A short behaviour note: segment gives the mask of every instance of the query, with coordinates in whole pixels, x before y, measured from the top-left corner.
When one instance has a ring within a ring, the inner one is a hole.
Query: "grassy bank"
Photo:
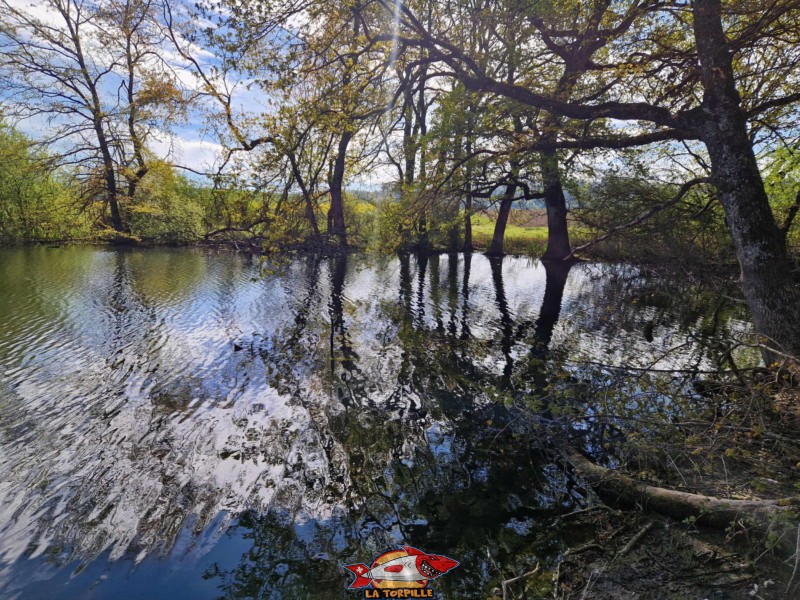
[[[513,254],[540,256],[544,251],[547,244],[547,226],[527,226],[517,225],[512,222],[507,225],[505,236],[506,253]],[[491,243],[494,232],[495,222],[491,215],[483,213],[477,213],[472,218],[473,243],[476,250],[483,251],[487,250]]]

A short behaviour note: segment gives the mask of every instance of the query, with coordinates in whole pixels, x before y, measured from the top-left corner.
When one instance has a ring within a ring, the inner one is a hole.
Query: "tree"
[[[0,0],[5,17],[0,34],[0,53],[11,91],[10,111],[15,117],[45,123],[47,134],[43,143],[56,150],[59,163],[72,167],[84,184],[84,193],[92,200],[99,198],[110,210],[110,225],[119,234],[128,231],[125,203],[135,193],[138,183],[147,171],[145,147],[157,130],[167,130],[183,100],[172,72],[160,57],[159,46],[163,39],[155,22],[151,0],[108,0],[93,4],[84,0],[46,0],[43,4],[48,17],[39,17],[29,10],[13,6],[6,0]]]
[[[580,140],[575,146],[630,144],[667,139],[700,139],[708,152],[712,179],[723,205],[742,274],[742,286],[757,329],[772,347],[794,355],[800,354],[800,313],[795,309],[800,301],[800,293],[784,241],[770,208],[748,130],[748,121],[763,117],[770,111],[799,102],[800,94],[781,92],[772,96],[773,86],[766,86],[768,97],[756,96],[744,108],[738,88],[740,65],[734,57],[770,40],[783,46],[792,45],[800,35],[795,25],[800,5],[794,0],[773,0],[764,7],[737,7],[738,21],[730,39],[723,28],[723,7],[720,0],[698,0],[675,6],[648,1],[632,2],[633,10],[608,12],[597,28],[599,39],[618,36],[615,76],[603,94],[573,101],[542,92],[534,84],[508,83],[490,73],[461,45],[447,36],[445,28],[425,27],[410,6],[403,6],[404,28],[410,33],[404,43],[424,46],[431,57],[450,67],[454,76],[470,89],[506,96],[523,104],[564,117],[589,122],[599,119],[615,119],[634,125],[647,122],[649,131],[634,128],[612,139]],[[772,68],[792,81],[797,59],[791,52],[787,59]],[[775,77],[775,73],[759,72],[757,78]],[[588,64],[592,68],[608,68],[612,65]],[[530,45],[534,47],[542,40],[531,38]],[[654,91],[641,87],[644,79]],[[555,147],[570,147],[556,142],[548,145]],[[587,23],[586,13],[577,15]],[[574,35],[573,29],[559,34]],[[616,35],[622,29],[626,35]]]
[[[201,14],[216,20],[220,27],[206,31],[205,42],[218,53],[218,64],[202,65],[192,54],[191,44],[196,40],[173,19],[176,9],[167,4],[167,18],[171,39],[202,81],[202,93],[213,100],[230,138],[228,152],[250,151],[267,146],[287,161],[294,178],[293,185],[305,200],[306,213],[313,230],[318,231],[314,208],[326,193],[330,200],[327,216],[327,234],[337,246],[348,245],[344,192],[347,176],[372,159],[379,144],[371,126],[387,109],[385,82],[392,61],[388,44],[364,46],[362,31],[367,21],[385,16],[373,4],[332,5],[322,1],[301,4],[247,0],[243,3],[221,0],[203,6]],[[251,87],[261,92],[247,116],[234,109],[231,80],[244,76],[252,78]],[[321,142],[324,149],[325,169],[319,170],[319,162],[304,174],[302,156],[320,155],[309,145]],[[327,181],[327,191],[317,186],[322,175]],[[273,103],[281,106],[279,119],[275,117]],[[251,16],[247,20],[236,17],[241,11]]]

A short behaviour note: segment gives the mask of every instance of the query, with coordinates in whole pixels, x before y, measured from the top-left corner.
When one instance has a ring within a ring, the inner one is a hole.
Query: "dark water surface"
[[[520,426],[512,406],[545,401],[542,413],[551,416],[553,381],[561,377],[567,390],[589,371],[594,378],[613,373],[616,365],[685,371],[715,366],[715,341],[750,330],[740,303],[725,294],[673,278],[647,276],[631,267],[586,264],[559,271],[529,259],[455,255],[405,259],[303,258],[272,267],[238,255],[210,255],[194,250],[117,251],[77,247],[0,249],[0,598],[210,599],[215,598],[363,598],[345,589],[353,578],[340,565],[367,561],[400,543],[455,557],[462,565],[436,582],[437,598],[484,598],[502,580],[540,561],[552,564],[567,546],[556,517],[585,505],[586,493],[545,453],[546,442]]]

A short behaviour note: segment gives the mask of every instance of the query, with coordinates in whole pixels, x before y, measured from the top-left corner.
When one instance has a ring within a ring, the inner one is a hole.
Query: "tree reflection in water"
[[[0,395],[5,411],[0,421],[4,441],[0,587],[6,597],[104,597],[122,589],[136,589],[142,596],[250,598],[342,598],[349,579],[341,564],[366,561],[400,542],[455,557],[462,565],[435,584],[449,598],[486,597],[499,580],[540,561],[552,565],[564,543],[556,518],[582,505],[584,492],[548,456],[550,445],[509,406],[540,401],[531,412],[548,421],[557,420],[553,387],[579,389],[588,372],[574,365],[615,360],[625,364],[660,356],[666,347],[685,344],[668,358],[670,366],[714,360],[696,324],[704,315],[701,302],[668,302],[665,297],[687,298],[686,291],[623,267],[541,265],[522,259],[489,259],[473,255],[407,256],[377,262],[359,257],[302,257],[275,274],[258,277],[257,267],[236,256],[205,256],[191,252],[113,253],[74,248],[57,255],[12,250],[0,274],[0,290],[19,284],[18,272],[33,274],[11,300],[0,302],[15,337],[0,332],[0,358],[5,369]],[[712,337],[745,325],[734,311],[716,312]],[[569,425],[590,445],[601,444],[591,421]]]

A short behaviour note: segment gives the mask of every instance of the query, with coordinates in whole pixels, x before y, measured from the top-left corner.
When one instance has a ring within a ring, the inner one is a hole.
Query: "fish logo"
[[[401,546],[399,550],[388,551],[375,558],[370,566],[361,563],[343,566],[355,575],[355,579],[348,589],[370,588],[374,589],[387,588],[421,589],[426,587],[429,581],[438,578],[459,565],[458,561],[441,555],[429,554],[411,546]],[[412,595],[406,597],[432,597],[428,594],[423,595]],[[376,595],[371,597],[380,597]]]

